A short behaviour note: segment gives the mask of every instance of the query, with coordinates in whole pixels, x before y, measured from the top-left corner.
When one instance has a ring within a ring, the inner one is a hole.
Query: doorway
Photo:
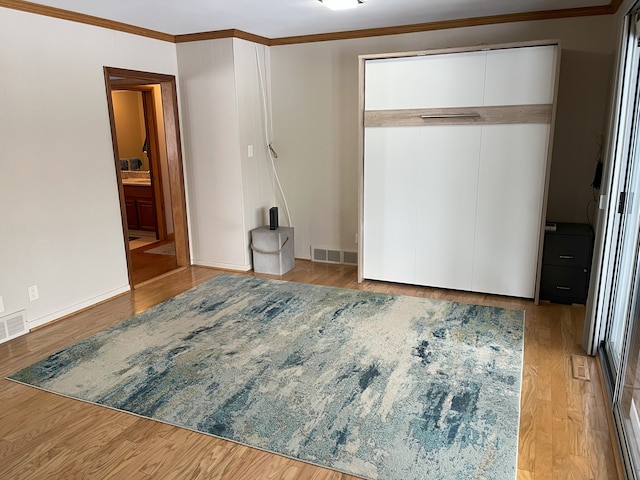
[[[640,2],[625,16],[618,68],[618,76],[615,93],[615,103],[609,149],[607,202],[600,227],[601,255],[599,270],[594,278],[595,291],[591,307],[593,315],[585,330],[584,344],[585,350],[599,354],[626,476],[633,479],[640,479],[640,214],[640,107],[640,12]]]
[[[186,205],[179,130],[175,76],[105,67],[104,71],[111,130],[121,209],[123,237],[125,243],[130,284],[133,288],[156,277],[190,264],[186,212]]]

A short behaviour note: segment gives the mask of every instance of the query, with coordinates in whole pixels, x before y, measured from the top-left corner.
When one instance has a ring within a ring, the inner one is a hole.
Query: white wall
[[[170,74],[177,74],[175,45],[168,43],[91,26],[0,8],[0,218],[0,295],[4,300],[6,314],[25,308],[30,327],[52,320],[128,289],[125,251],[107,106],[103,65]],[[38,285],[40,300],[28,301],[27,286]]]
[[[551,183],[549,214],[559,221],[586,222],[586,206],[591,197],[591,184],[597,151],[596,135],[602,133],[605,121],[604,113],[608,95],[608,83],[613,47],[611,16],[601,16],[484,26],[383,37],[272,47],[271,55],[274,132],[274,143],[280,154],[277,164],[291,208],[296,235],[296,257],[309,258],[311,244],[352,250],[356,248],[358,190],[357,146],[358,138],[358,54],[393,52],[546,39],[561,39],[566,66],[562,73]]]
[[[0,292],[8,314],[25,308],[31,326],[44,323],[129,289],[103,73],[103,65],[177,75],[180,62],[181,111],[194,263],[249,269],[248,231],[262,223],[259,213],[279,199],[273,193],[263,139],[254,46],[242,40],[230,39],[176,45],[91,26],[0,8],[0,220]],[[265,72],[270,70],[277,163],[290,204],[296,233],[296,256],[308,258],[311,244],[355,250],[354,235],[357,229],[357,60],[359,54],[560,37],[577,71],[566,83],[565,91],[580,87],[592,97],[585,100],[585,109],[567,116],[571,129],[558,127],[555,150],[565,151],[591,137],[599,125],[599,111],[606,94],[596,84],[584,75],[591,60],[602,66],[613,49],[611,17],[588,18],[519,23],[363,39],[257,49]],[[567,162],[573,166],[565,171],[592,173],[593,147],[573,158],[554,158],[554,168]],[[551,188],[574,190],[573,179],[555,171]],[[41,299],[29,303],[26,287],[38,284]],[[570,102],[561,85],[561,105],[580,103],[580,95]],[[246,147],[254,144],[255,157],[248,159]],[[586,193],[580,185],[575,196]]]
[[[139,158],[144,162],[140,170],[149,170],[148,160],[142,151],[142,147],[146,137],[142,93],[139,91],[124,91],[114,91],[112,94],[114,117],[116,126],[116,134],[118,142],[119,158],[124,159]]]
[[[562,53],[560,71],[559,92],[556,121],[556,136],[554,144],[547,217],[548,221],[563,222],[574,222],[595,224],[598,206],[596,199],[599,193],[591,187],[598,160],[603,160],[601,146],[606,140],[606,125],[614,59],[613,54],[564,49]]]
[[[268,224],[268,208],[276,205],[278,196],[270,163],[268,146],[271,129],[270,117],[271,105],[270,76],[270,59],[268,47],[239,39],[234,39],[234,50],[237,100],[240,129],[239,148],[242,160],[244,212],[245,218],[245,230],[248,241],[250,241],[250,230]],[[253,156],[249,158],[248,151],[249,144],[253,147]]]
[[[269,206],[272,193],[266,155],[267,150],[264,139],[264,123],[256,56],[256,47],[265,79],[269,70],[266,48],[238,39],[220,39],[180,44],[177,48],[182,96],[182,112],[189,192],[190,229],[192,245],[192,260],[194,264],[240,270],[250,270],[249,230],[263,224],[263,210]],[[254,157],[248,158],[248,145],[254,145]]]
[[[196,264],[237,269],[247,269],[242,232],[244,228],[242,198],[238,116],[235,99],[235,75],[233,61],[233,39],[221,39],[217,40],[178,44],[177,53],[180,76],[183,136],[183,142],[186,158],[186,178],[188,185],[188,199],[192,262]]]

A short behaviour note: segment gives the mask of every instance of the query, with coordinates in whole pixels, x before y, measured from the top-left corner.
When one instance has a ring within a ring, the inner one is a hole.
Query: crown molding
[[[164,41],[174,43],[180,43],[225,38],[238,38],[268,46],[276,46],[393,35],[496,24],[590,16],[611,15],[617,12],[624,0],[613,0],[607,5],[589,7],[541,11],[467,18],[388,27],[285,37],[271,39],[236,29],[232,29],[177,35],[173,35],[124,23],[21,0],[0,0],[0,7],[7,8],[100,27]]]
[[[416,24],[388,27],[319,34],[276,38],[271,40],[272,46],[328,41],[403,34],[449,29],[528,21],[556,19],[590,16],[608,15],[616,12],[622,0],[615,0],[611,4],[601,6],[554,10],[508,14],[440,21]],[[614,10],[613,3],[618,3]]]
[[[227,29],[229,30],[224,30],[187,34],[176,35],[174,38],[175,43],[181,43],[224,38],[238,38],[265,45],[270,46],[272,41],[271,39],[253,34],[237,29]]]
[[[102,18],[61,9],[20,0],[0,0],[0,7],[4,7],[25,12],[66,20],[132,34],[164,41],[171,42],[175,42],[175,36],[169,34],[127,24]]]

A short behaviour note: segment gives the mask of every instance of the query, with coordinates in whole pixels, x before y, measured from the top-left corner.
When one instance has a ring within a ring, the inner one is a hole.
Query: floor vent
[[[357,265],[357,259],[358,257],[357,252],[346,251],[321,247],[312,246],[311,249],[312,256],[312,261],[317,262],[339,264]]]
[[[4,342],[28,332],[24,315],[24,310],[0,318],[0,343]]]
[[[590,377],[588,360],[585,356],[575,355],[571,355],[572,368],[573,378],[580,380],[590,381]]]

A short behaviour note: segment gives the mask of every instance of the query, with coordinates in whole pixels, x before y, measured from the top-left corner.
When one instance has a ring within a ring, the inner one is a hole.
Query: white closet
[[[387,56],[361,56],[362,166],[360,204],[359,278],[371,279],[531,298],[536,297],[545,209],[559,51],[557,41],[504,46],[420,52]]]

